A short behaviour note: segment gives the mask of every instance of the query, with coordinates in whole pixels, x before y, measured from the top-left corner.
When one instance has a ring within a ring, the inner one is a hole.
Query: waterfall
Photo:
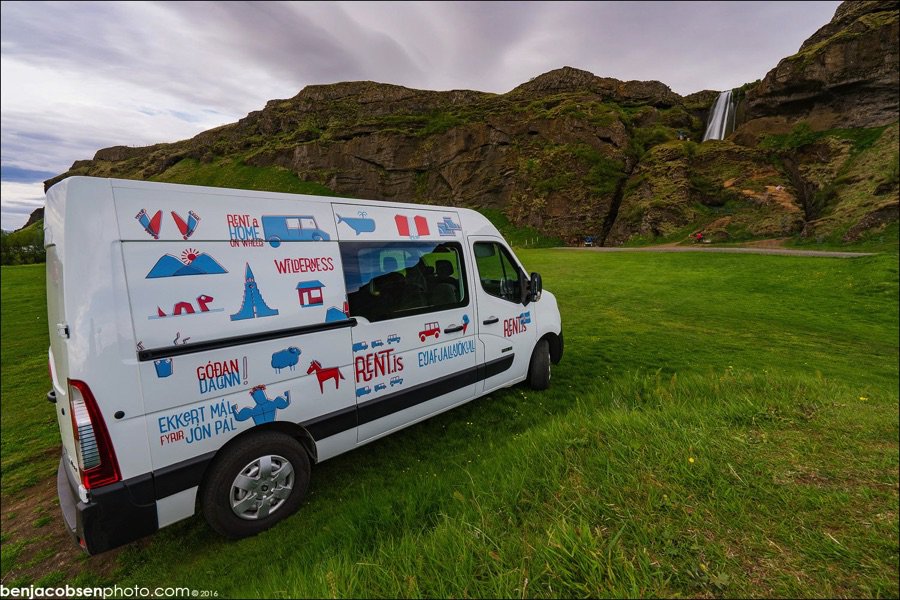
[[[720,93],[710,113],[703,141],[711,139],[719,140],[724,139],[726,135],[732,131],[734,127],[734,106],[732,100],[732,90],[728,90]]]

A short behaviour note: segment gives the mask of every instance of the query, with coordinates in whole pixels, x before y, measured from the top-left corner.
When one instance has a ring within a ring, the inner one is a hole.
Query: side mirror
[[[531,300],[531,296],[529,288],[529,280],[527,276],[524,271],[520,270],[519,273],[519,277],[520,303],[527,306]]]
[[[540,300],[542,292],[542,278],[540,274],[532,271],[531,276],[529,293],[531,301],[536,302]]]

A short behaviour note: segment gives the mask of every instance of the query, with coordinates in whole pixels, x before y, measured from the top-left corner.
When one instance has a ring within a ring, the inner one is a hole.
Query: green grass
[[[59,436],[54,411],[45,398],[51,386],[49,377],[47,349],[49,345],[45,293],[45,270],[43,264],[0,268],[0,289],[2,293],[0,328],[2,328],[2,377],[0,381],[0,395],[3,409],[0,413],[0,473],[3,497],[46,479],[47,473],[54,470],[59,461]]]
[[[258,167],[246,164],[238,160],[222,159],[209,163],[202,163],[194,159],[183,159],[151,180],[172,183],[181,183],[194,185],[303,194],[333,196],[334,192],[327,187],[318,183],[300,180],[293,172],[281,167]]]
[[[274,529],[238,543],[221,540],[198,517],[172,526],[120,554],[117,584],[182,585],[242,597],[423,597],[744,596],[897,597],[898,586],[898,257],[894,255],[848,260],[743,255],[598,253],[525,249],[518,254],[558,297],[566,334],[566,354],[547,393],[518,387],[499,392],[325,463],[314,469],[310,496],[301,511]],[[46,325],[25,316],[42,311],[40,282],[26,266],[3,270],[3,386],[46,388],[43,369],[9,372],[7,320],[20,318],[19,338]],[[42,403],[42,395],[9,395],[3,390],[3,462],[16,445],[7,441],[9,427],[49,429],[37,435],[52,447],[53,428],[25,406]],[[18,356],[43,355],[44,333],[34,333]],[[20,293],[19,308],[7,313],[7,293]],[[4,541],[4,562],[16,556],[15,540]]]
[[[800,122],[788,134],[772,134],[764,136],[759,145],[761,149],[786,151],[795,150],[813,143],[825,137],[833,137],[837,139],[850,141],[852,145],[852,153],[857,154],[873,146],[882,135],[887,126],[868,128],[835,129],[818,131],[813,131],[806,122]]]

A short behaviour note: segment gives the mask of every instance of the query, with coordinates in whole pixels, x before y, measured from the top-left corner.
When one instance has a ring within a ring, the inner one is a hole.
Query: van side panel
[[[200,483],[205,465],[225,443],[252,428],[278,421],[305,425],[317,441],[348,430],[355,444],[355,413],[350,332],[340,254],[329,204],[291,197],[263,199],[247,196],[217,195],[214,190],[179,187],[164,195],[148,189],[116,188],[116,204],[122,230],[125,267],[150,450],[158,494],[161,523],[177,520],[192,503],[185,492]]]

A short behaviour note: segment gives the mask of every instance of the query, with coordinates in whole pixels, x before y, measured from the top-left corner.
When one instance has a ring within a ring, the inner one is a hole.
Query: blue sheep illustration
[[[301,350],[296,347],[289,347],[274,353],[273,354],[271,360],[271,366],[275,369],[276,373],[280,373],[281,369],[288,368],[293,372],[298,363]]]

